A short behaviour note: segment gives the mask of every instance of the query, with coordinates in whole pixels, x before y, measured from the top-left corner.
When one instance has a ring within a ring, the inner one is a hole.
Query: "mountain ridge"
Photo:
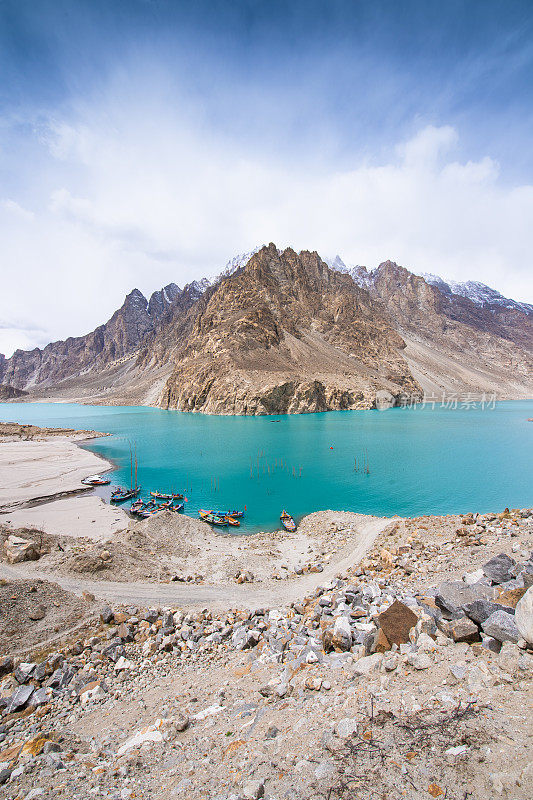
[[[231,259],[215,279],[191,282],[181,290],[174,282],[153,293],[148,301],[137,288],[128,294],[121,308],[93,332],[29,351],[16,351],[10,360],[0,356],[0,382],[31,393],[27,399],[46,397],[102,403],[141,403],[211,413],[293,413],[334,409],[375,407],[379,392],[389,405],[420,397],[423,392],[495,392],[501,397],[531,397],[533,393],[533,316],[528,305],[509,300],[495,290],[477,284],[477,303],[434,275],[429,280],[387,260],[371,271],[360,265],[349,269],[339,257],[325,261],[315,252],[282,250],[271,244]]]

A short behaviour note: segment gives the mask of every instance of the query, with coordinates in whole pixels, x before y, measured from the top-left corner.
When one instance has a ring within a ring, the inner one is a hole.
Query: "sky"
[[[109,318],[133,286],[148,294],[173,280],[180,285],[219,272],[230,258],[270,241],[373,268],[389,258],[416,272],[429,272],[457,280],[479,280],[518,300],[533,302],[533,2],[524,0],[239,0],[0,0],[0,353],[41,346],[53,340],[86,333]]]

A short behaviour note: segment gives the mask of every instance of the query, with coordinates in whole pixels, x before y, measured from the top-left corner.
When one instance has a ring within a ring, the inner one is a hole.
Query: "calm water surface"
[[[482,512],[533,505],[533,422],[533,401],[499,402],[494,409],[413,408],[382,411],[355,411],[275,417],[217,417],[140,407],[114,407],[34,403],[0,404],[0,420],[110,432],[112,436],[91,442],[90,449],[115,463],[119,469],[110,474],[114,484],[130,485],[130,443],[136,446],[139,463],[139,479],[144,495],[151,489],[183,491],[187,497],[186,512],[195,516],[199,507],[220,510],[246,507],[247,513],[241,531],[247,532],[278,527],[279,513],[284,507],[297,518],[323,508],[384,515],[415,515],[472,511]]]

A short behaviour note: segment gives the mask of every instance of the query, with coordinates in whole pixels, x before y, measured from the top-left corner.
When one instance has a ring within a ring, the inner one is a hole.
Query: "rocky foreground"
[[[102,607],[64,647],[46,642],[15,658],[8,651],[0,662],[0,792],[7,798],[179,798],[223,800],[357,798],[530,798],[532,781],[530,706],[533,670],[533,511],[463,517],[450,537],[429,529],[431,517],[388,533],[389,545],[381,541],[365,560],[289,606],[220,613],[171,608]],[[25,601],[11,617],[34,614],[45,588],[41,581],[3,582],[2,609],[11,596],[13,605]],[[463,563],[462,573],[453,575],[454,558]],[[23,641],[11,650],[24,651]],[[433,585],[430,575],[442,578]]]

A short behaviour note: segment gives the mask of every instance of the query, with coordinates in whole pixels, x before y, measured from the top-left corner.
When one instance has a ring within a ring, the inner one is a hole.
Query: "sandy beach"
[[[100,474],[113,468],[109,462],[78,446],[75,442],[80,440],[79,432],[68,437],[55,434],[38,440],[18,440],[0,441],[0,522],[14,528],[27,527],[41,528],[52,534],[105,539],[119,529],[127,527],[129,519],[121,509],[108,506],[96,495],[87,496],[81,480],[91,474]]]

